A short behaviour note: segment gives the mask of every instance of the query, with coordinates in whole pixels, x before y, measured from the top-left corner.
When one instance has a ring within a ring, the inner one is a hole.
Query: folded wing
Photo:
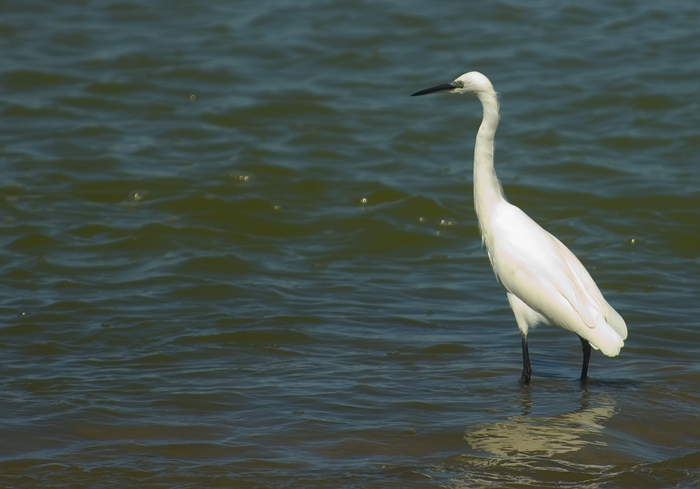
[[[616,356],[624,344],[623,340],[627,337],[627,329],[624,320],[607,302],[590,275],[573,253],[555,237],[544,230],[517,207],[506,203],[494,214],[492,235],[498,238],[487,244],[494,271],[505,288],[532,309],[544,317],[549,322],[576,333],[588,341],[607,356]]]

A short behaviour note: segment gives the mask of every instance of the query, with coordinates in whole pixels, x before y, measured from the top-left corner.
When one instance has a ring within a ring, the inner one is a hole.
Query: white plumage
[[[417,92],[413,96],[439,92],[476,94],[483,106],[483,119],[476,137],[474,160],[474,203],[483,241],[496,276],[507,292],[507,297],[522,335],[523,357],[523,384],[529,385],[531,371],[527,341],[528,330],[541,322],[558,326],[575,333],[581,338],[584,354],[581,382],[586,380],[591,345],[608,356],[617,356],[627,337],[627,328],[624,320],[607,302],[588,272],[572,252],[560,241],[542,228],[521,210],[506,201],[493,167],[494,139],[499,120],[498,98],[490,82],[482,73],[469,72],[448,83]]]

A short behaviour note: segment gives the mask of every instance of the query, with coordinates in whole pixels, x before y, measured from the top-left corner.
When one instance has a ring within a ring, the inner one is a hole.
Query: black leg
[[[582,343],[583,357],[583,362],[581,374],[581,382],[585,383],[587,378],[587,374],[591,352],[591,346],[589,342],[580,336],[579,337]]]
[[[522,343],[523,361],[523,370],[521,380],[524,386],[529,386],[530,381],[531,377],[531,368],[530,364],[527,337],[525,334],[521,334]]]

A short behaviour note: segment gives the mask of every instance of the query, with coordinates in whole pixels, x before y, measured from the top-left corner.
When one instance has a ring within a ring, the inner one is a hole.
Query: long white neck
[[[494,170],[494,139],[499,120],[499,111],[497,95],[494,91],[477,93],[483,107],[483,119],[478,131],[475,144],[473,177],[474,195],[474,204],[483,239],[488,248],[491,233],[488,216],[492,209],[494,204],[505,201],[501,187]]]

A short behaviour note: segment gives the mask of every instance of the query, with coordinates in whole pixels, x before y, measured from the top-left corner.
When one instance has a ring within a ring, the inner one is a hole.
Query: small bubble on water
[[[148,194],[148,192],[143,190],[138,190],[132,192],[129,197],[130,200],[135,202],[139,202],[146,198]]]
[[[197,97],[195,94],[191,94],[193,95],[190,95],[189,99],[191,100],[189,101],[196,101]]]
[[[233,180],[236,181],[245,182],[249,181],[251,177],[249,175],[235,174],[234,175],[233,173],[228,175],[228,178]]]
[[[362,198],[361,200],[361,204],[367,204],[368,200],[367,198]]]

